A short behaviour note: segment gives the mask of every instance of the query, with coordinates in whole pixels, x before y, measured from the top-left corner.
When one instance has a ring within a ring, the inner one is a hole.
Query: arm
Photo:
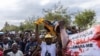
[[[39,54],[40,46],[38,45],[36,49],[32,54],[32,56],[37,56]]]
[[[65,49],[67,44],[69,40],[68,33],[67,35],[66,30],[64,26],[65,22],[64,21],[60,21],[59,23],[60,27],[60,36],[61,36],[62,48]]]
[[[62,45],[60,33],[60,28],[59,24],[60,23],[56,24],[55,29],[57,37],[55,42],[57,43],[56,47],[57,45],[57,51],[56,49],[57,55],[58,56],[63,56],[62,49]]]
[[[38,25],[37,23],[36,25],[36,30],[35,28],[36,33],[35,31],[36,41],[37,39],[39,45],[40,43],[41,45],[42,41],[39,37]]]

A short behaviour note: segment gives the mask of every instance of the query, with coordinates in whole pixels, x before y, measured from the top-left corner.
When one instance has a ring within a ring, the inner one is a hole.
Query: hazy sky
[[[100,18],[99,14],[100,16],[100,9],[99,11],[100,7],[100,0],[0,0],[0,30],[4,25],[4,24],[6,21],[10,24],[19,25],[20,22],[22,22],[29,17],[34,16],[32,15],[37,16],[41,16],[42,14],[42,9],[45,8],[52,8],[54,4],[58,3],[58,1],[62,1],[61,2],[64,6],[70,8],[68,10],[71,12],[81,11],[85,9],[88,9],[95,10],[96,14],[97,21],[100,21],[99,18]]]

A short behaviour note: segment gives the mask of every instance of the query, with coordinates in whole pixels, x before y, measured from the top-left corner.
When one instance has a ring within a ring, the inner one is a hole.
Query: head
[[[20,37],[16,37],[15,40],[17,43],[21,41],[21,38]]]
[[[67,26],[66,28],[67,30],[71,30],[71,26]]]
[[[12,46],[12,51],[13,53],[17,53],[18,49],[18,44],[17,43],[13,43]]]
[[[45,41],[47,45],[53,44],[52,43],[52,36],[49,34],[48,33],[45,37]]]
[[[52,43],[52,38],[45,38],[45,41],[47,45],[53,44]]]
[[[8,38],[6,37],[3,38],[3,43],[6,44],[8,43]]]

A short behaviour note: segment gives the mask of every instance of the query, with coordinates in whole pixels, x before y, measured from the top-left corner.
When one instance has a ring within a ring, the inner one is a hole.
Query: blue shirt
[[[38,42],[30,42],[26,44],[25,51],[27,53],[30,51],[34,51],[36,48],[38,44],[36,43]]]

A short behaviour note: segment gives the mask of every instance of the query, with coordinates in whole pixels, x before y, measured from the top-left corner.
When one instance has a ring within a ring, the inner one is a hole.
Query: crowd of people
[[[43,32],[37,35],[39,36],[37,38],[36,34],[37,36],[36,32],[35,32],[28,30],[29,31],[19,32],[5,32],[4,34],[0,34],[0,56],[63,56],[62,48],[61,39],[59,37],[55,38],[55,37],[47,33],[45,35],[45,31],[43,34]],[[77,32],[76,28],[74,27],[68,27],[67,26],[66,31],[68,34],[73,34]],[[58,34],[59,36],[59,33]]]
[[[1,55],[0,56],[4,55],[5,56],[31,56],[32,55],[31,51],[32,52],[37,48],[38,44],[36,41],[36,40],[34,36],[34,32],[33,32],[25,31],[27,32],[17,33],[9,33],[9,32],[2,34],[0,34],[0,51]],[[14,54],[15,53],[17,54]]]

